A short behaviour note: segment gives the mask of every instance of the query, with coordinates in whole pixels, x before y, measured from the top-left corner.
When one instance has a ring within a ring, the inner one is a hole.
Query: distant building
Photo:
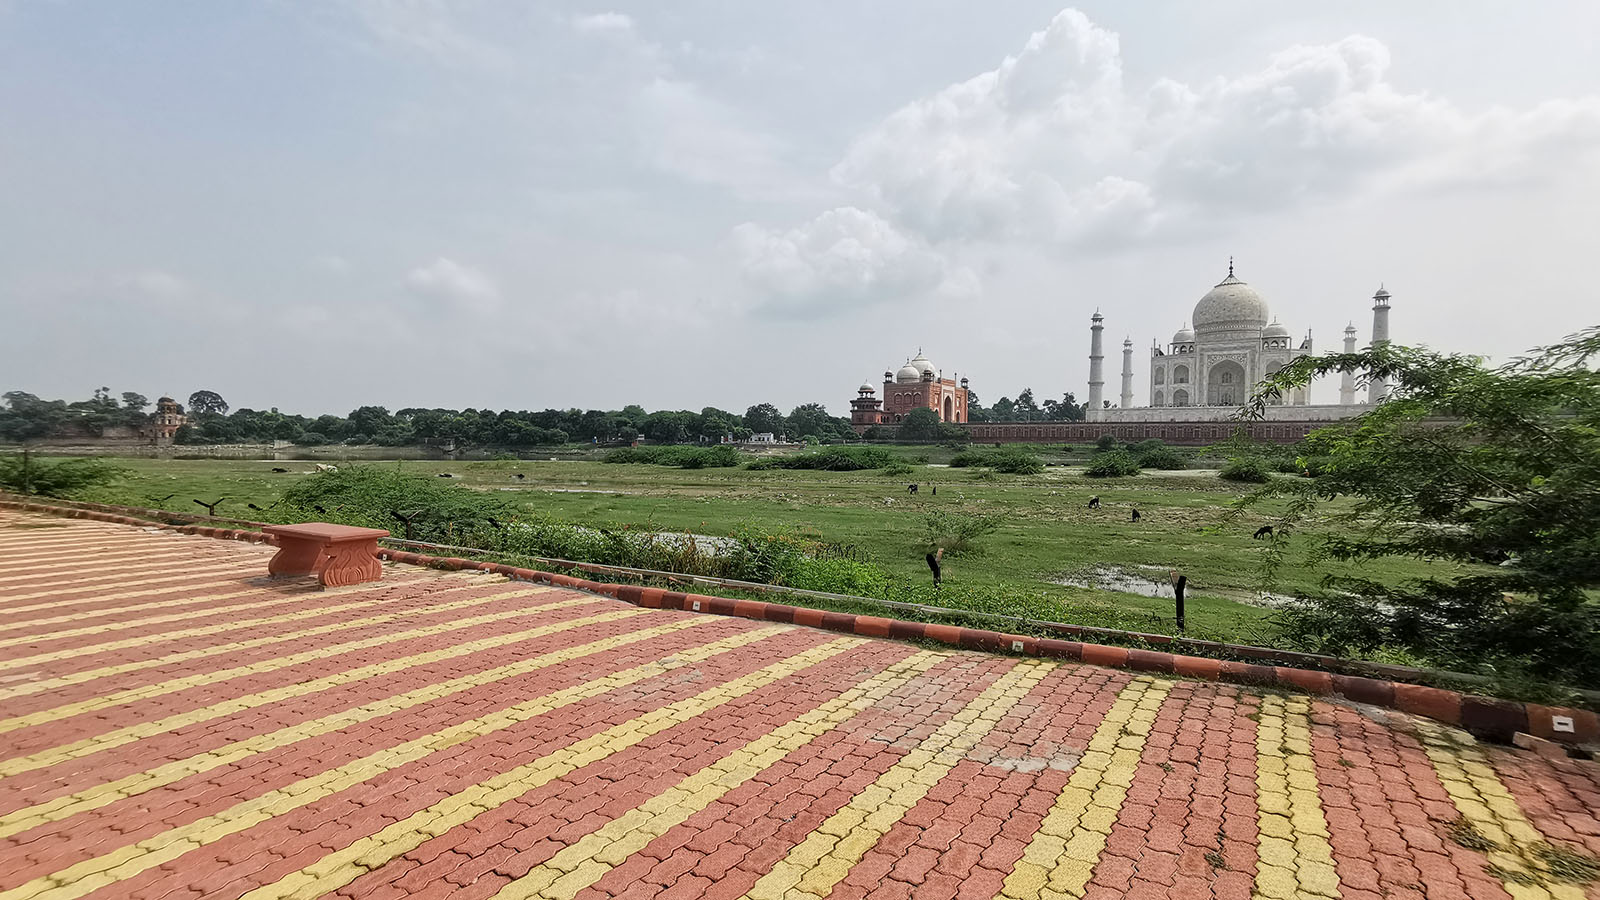
[[[150,426],[151,437],[158,443],[171,442],[177,430],[186,424],[187,420],[180,405],[172,398],[163,396],[157,400],[155,412],[151,415]]]
[[[943,378],[938,369],[920,352],[896,372],[884,372],[883,396],[880,402],[872,385],[864,383],[858,390],[858,397],[851,401],[851,425],[858,435],[877,425],[896,425],[903,421],[906,415],[917,408],[927,408],[936,412],[941,422],[964,424],[968,422],[968,378]]]

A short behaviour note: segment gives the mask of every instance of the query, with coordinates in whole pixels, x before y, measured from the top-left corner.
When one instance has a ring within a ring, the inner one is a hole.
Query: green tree
[[[197,416],[216,415],[225,415],[229,409],[227,402],[217,393],[207,390],[200,390],[191,394],[188,399],[188,405],[191,415]]]
[[[938,441],[942,435],[941,422],[938,413],[929,408],[920,407],[907,414],[899,425],[898,437],[903,440],[918,441]]]
[[[1041,418],[1041,411],[1036,402],[1031,388],[1025,388],[1016,399],[1013,415],[1024,419],[1031,420]]]
[[[146,396],[133,392],[123,392],[121,395],[123,409],[138,413],[142,413],[150,405],[150,401]]]
[[[754,433],[770,432],[774,434],[786,432],[786,422],[780,411],[773,405],[769,403],[763,403],[749,407],[744,416],[744,425]]]
[[[1044,401],[1043,408],[1046,418],[1059,421],[1082,421],[1085,417],[1084,407],[1075,401],[1075,395],[1071,392],[1066,392],[1060,401],[1048,399]]]
[[[1012,421],[1016,419],[1016,403],[1008,397],[1002,396],[990,408],[991,421],[1002,422]]]
[[[1282,523],[1292,526],[1318,516],[1332,520],[1310,537],[1318,557],[1357,562],[1392,557],[1419,558],[1443,563],[1437,576],[1395,586],[1348,574],[1326,578],[1327,593],[1283,611],[1286,630],[1307,645],[1329,652],[1371,651],[1384,646],[1400,647],[1437,665],[1502,674],[1514,673],[1591,687],[1600,682],[1600,400],[1600,376],[1591,363],[1600,356],[1600,325],[1502,367],[1488,368],[1481,359],[1392,346],[1296,360],[1261,385],[1244,414],[1262,417],[1268,404],[1321,375],[1351,371],[1384,377],[1393,387],[1390,399],[1353,421],[1314,432],[1304,444],[1302,459],[1319,458],[1318,477],[1277,479],[1243,499],[1241,507],[1287,498]],[[1281,555],[1269,554],[1268,574]]]
[[[821,403],[809,403],[795,407],[787,418],[786,428],[798,436],[812,435],[821,438],[840,436],[841,430],[848,432],[848,426],[842,424],[842,420],[832,416]]]

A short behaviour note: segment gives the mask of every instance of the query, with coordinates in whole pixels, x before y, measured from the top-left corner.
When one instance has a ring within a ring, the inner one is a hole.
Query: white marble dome
[[[1275,320],[1262,331],[1263,337],[1290,337],[1289,330]]]
[[[938,373],[936,368],[919,350],[919,354],[908,363],[908,366],[915,367],[921,373]]]
[[[1238,279],[1231,273],[1197,303],[1193,314],[1194,330],[1198,333],[1236,331],[1260,331],[1268,324],[1268,307],[1263,298],[1246,283]]]
[[[1195,335],[1193,330],[1189,328],[1187,322],[1180,330],[1173,335],[1172,339],[1172,343],[1176,344],[1191,343],[1195,341]]]
[[[895,377],[896,383],[914,383],[919,381],[921,376],[921,371],[915,366],[908,362],[905,366],[898,370]]]

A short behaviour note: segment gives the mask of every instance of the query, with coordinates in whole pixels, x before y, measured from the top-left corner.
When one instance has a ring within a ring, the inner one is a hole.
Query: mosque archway
[[[954,399],[947,395],[944,399],[943,410],[943,422],[954,422]]]
[[[1185,407],[1189,405],[1189,395],[1188,391],[1181,389],[1176,389],[1172,395],[1172,405],[1175,407]]]
[[[1173,379],[1173,384],[1185,384],[1189,383],[1189,368],[1185,365],[1179,365],[1174,368]]]
[[[1152,405],[1155,407],[1162,407],[1164,404],[1164,398],[1163,393],[1160,389],[1154,392]]]

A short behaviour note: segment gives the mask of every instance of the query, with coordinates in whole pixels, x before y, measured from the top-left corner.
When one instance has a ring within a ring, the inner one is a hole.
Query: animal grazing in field
[[[1271,524],[1260,527],[1253,535],[1253,539],[1272,538],[1274,535],[1274,528]]]
[[[521,481],[525,479],[525,475],[522,473],[516,473],[510,476],[516,480]]]
[[[1134,524],[1140,522],[1142,518],[1141,513],[1136,509],[1131,510],[1131,520]]]
[[[316,463],[314,466],[315,470],[320,473],[325,472],[337,472],[338,470],[336,466],[326,464]]]
[[[941,581],[942,571],[941,564],[943,548],[941,547],[925,555],[925,559],[932,573],[934,586],[937,590],[941,585]]]
[[[273,467],[271,470],[272,473],[276,473],[281,474],[288,473],[288,469],[280,467]]]
[[[1089,499],[1087,506],[1090,509],[1097,509],[1101,508],[1101,502],[1099,496],[1094,496]]]
[[[445,478],[453,478],[456,476],[451,473],[438,473],[436,477]]]
[[[931,487],[931,493],[936,496],[937,494],[937,486],[935,485]]]
[[[212,503],[208,503],[198,499],[194,499],[193,502],[203,507],[207,508],[209,516],[216,516],[216,510],[224,501],[227,497],[223,497]]]
[[[919,487],[917,484],[914,483],[909,485],[907,489],[908,493],[914,495],[918,493]]]

